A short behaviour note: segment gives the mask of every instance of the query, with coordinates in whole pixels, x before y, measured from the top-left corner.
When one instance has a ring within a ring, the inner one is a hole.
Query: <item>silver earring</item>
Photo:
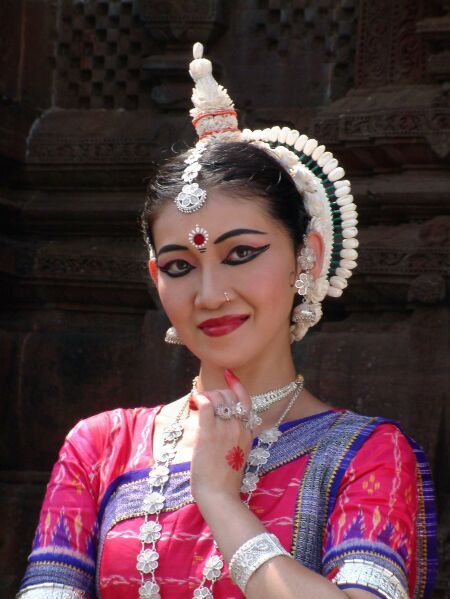
[[[295,286],[297,289],[297,293],[302,296],[306,296],[310,288],[313,281],[313,278],[311,274],[307,272],[302,272],[297,278],[295,282]]]
[[[309,244],[306,236],[303,239],[304,244],[297,259],[298,266],[304,271],[299,274],[294,284],[297,289],[298,294],[302,296],[306,296],[314,280],[312,275],[309,273],[310,269],[314,267],[316,260],[315,253]],[[307,301],[305,297],[303,301]]]
[[[316,258],[315,253],[311,246],[309,244],[306,234],[303,238],[303,246],[297,259],[299,265],[304,271],[308,271],[313,268],[316,262]]]
[[[296,323],[303,322],[309,325],[315,322],[316,316],[307,295],[314,283],[314,279],[309,270],[314,267],[316,260],[315,253],[309,244],[306,236],[303,237],[303,246],[297,259],[298,266],[304,271],[300,273],[295,282],[295,286],[299,295],[303,297],[301,305],[296,309],[296,313],[292,320]]]
[[[178,336],[176,329],[172,326],[166,331],[165,338],[165,342],[169,344],[178,345],[183,345],[182,341],[181,340]]]

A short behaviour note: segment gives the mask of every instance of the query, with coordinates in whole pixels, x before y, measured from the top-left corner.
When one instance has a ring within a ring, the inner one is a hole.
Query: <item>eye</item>
[[[250,261],[254,259],[269,248],[270,244],[265,245],[257,247],[242,245],[237,246],[231,250],[227,257],[222,263],[230,265],[235,265],[245,263]]]
[[[162,266],[159,266],[159,270],[172,277],[180,277],[185,275],[189,273],[194,267],[186,261],[181,259],[173,260]]]

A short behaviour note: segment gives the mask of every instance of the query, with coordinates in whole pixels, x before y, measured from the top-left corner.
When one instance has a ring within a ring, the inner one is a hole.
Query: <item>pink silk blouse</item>
[[[434,506],[429,468],[419,447],[402,433],[397,424],[380,419],[365,417],[346,411],[331,409],[320,414],[283,424],[281,438],[272,448],[269,461],[263,468],[263,475],[251,499],[250,508],[295,558],[308,567],[335,581],[342,588],[362,588],[389,599],[399,588],[413,598],[429,597],[436,569]],[[123,599],[139,598],[140,574],[135,568],[141,545],[137,535],[144,518],[143,502],[147,489],[146,478],[153,465],[152,438],[154,421],[159,408],[118,409],[99,414],[78,423],[68,435],[53,469],[46,493],[27,569],[21,589],[37,589],[50,582],[78,589],[90,598]],[[189,462],[170,465],[171,475],[165,491],[167,502],[160,518],[163,530],[157,547],[160,557],[156,576],[163,598],[189,599],[200,582],[205,561],[213,550],[213,538],[192,497],[189,484]],[[214,587],[214,598],[241,598],[244,594],[232,583],[226,564],[221,577]],[[385,588],[376,582],[381,577]]]

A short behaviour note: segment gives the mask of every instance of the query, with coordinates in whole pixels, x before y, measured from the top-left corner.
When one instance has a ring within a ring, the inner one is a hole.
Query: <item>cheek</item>
[[[181,282],[178,280],[171,280],[167,281],[165,277],[160,273],[158,280],[158,284],[157,289],[162,306],[166,314],[172,323],[178,320],[185,310],[187,303],[185,300],[186,296],[186,292],[183,289],[183,284],[175,284]]]
[[[287,271],[284,264],[281,268],[278,263],[276,268],[269,264],[252,282],[251,289],[258,301],[274,311],[274,318],[278,312],[283,319],[286,313],[290,313],[295,295],[294,290],[291,286],[293,282],[293,275]]]

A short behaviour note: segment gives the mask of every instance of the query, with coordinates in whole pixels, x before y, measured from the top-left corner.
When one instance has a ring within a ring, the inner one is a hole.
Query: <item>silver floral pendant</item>
[[[147,581],[139,588],[139,599],[161,599],[160,590],[160,586],[155,582],[151,581]]]
[[[198,183],[191,183],[183,186],[182,191],[178,195],[175,201],[177,207],[181,212],[189,214],[198,210],[204,205],[207,196],[207,192],[199,187]]]
[[[218,555],[214,555],[207,559],[204,569],[204,576],[207,580],[211,581],[215,581],[220,577],[223,566],[223,562]]]
[[[193,598],[196,599],[213,599],[213,595],[211,591],[206,587],[199,587],[194,591]]]

